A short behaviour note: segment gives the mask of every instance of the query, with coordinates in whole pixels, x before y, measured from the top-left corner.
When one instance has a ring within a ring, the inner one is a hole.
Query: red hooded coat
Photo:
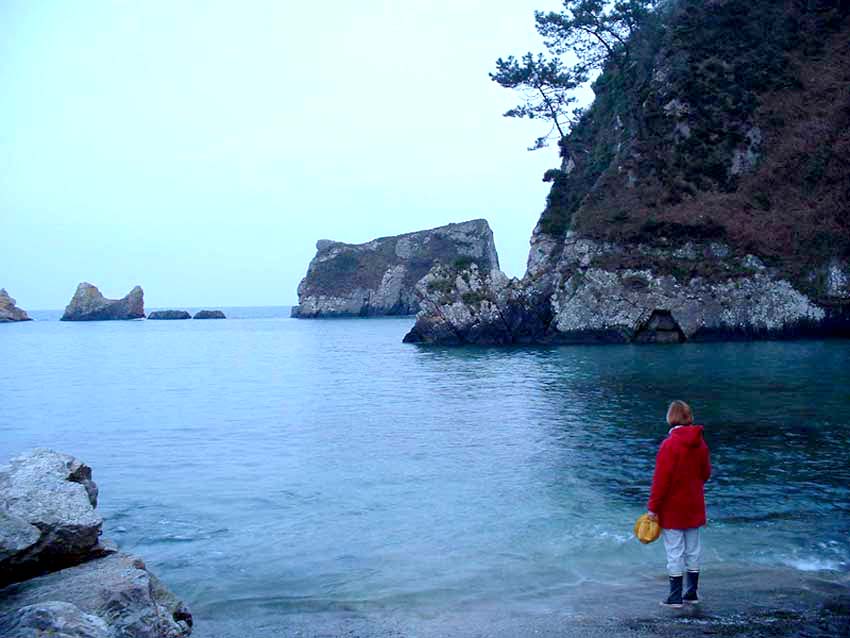
[[[704,483],[709,479],[711,472],[709,450],[703,438],[703,427],[696,425],[674,427],[661,445],[657,455],[648,509],[658,515],[660,527],[668,529],[687,529],[703,526],[706,522],[704,491]]]

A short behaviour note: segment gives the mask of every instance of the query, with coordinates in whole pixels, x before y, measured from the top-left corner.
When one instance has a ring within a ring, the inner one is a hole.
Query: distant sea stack
[[[850,6],[845,2],[790,3],[765,0],[684,0],[659,4],[627,44],[632,53],[626,74],[610,59],[594,84],[595,100],[560,141],[561,165],[543,175],[553,185],[532,236],[526,274],[521,280],[473,268],[435,268],[420,288],[423,309],[406,342],[444,344],[673,343],[698,341],[850,336],[850,115],[846,98],[850,90]]]
[[[147,320],[184,320],[191,319],[190,313],[180,310],[160,310],[158,311],[154,311],[148,314]]]
[[[292,308],[292,316],[297,318],[356,317],[415,314],[420,308],[414,287],[436,263],[458,266],[474,264],[483,271],[498,269],[499,265],[492,232],[486,220],[478,219],[396,236],[379,238],[363,244],[349,244],[327,240],[317,241],[317,252],[298,288],[299,305]]]
[[[225,319],[226,317],[224,313],[220,310],[201,310],[194,315],[193,319]]]
[[[87,282],[79,283],[75,293],[61,318],[62,321],[131,320],[145,317],[143,291],[141,287],[136,286],[123,298],[116,300],[107,299],[100,292],[97,287]]]
[[[18,322],[31,320],[25,311],[17,307],[15,299],[10,297],[5,289],[0,288],[0,323]]]

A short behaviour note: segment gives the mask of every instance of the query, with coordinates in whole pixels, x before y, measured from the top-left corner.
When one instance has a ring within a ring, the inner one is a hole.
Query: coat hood
[[[670,432],[670,436],[678,443],[687,447],[699,447],[703,440],[703,426],[697,425],[691,425],[689,426],[680,426],[673,428]]]

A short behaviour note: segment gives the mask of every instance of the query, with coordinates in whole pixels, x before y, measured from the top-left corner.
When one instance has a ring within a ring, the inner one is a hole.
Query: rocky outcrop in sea
[[[0,288],[0,323],[27,321],[31,320],[24,310],[17,307],[15,299],[11,298],[5,289]]]
[[[559,245],[554,255],[533,244],[528,274],[521,280],[509,278],[499,271],[484,273],[473,267],[462,269],[435,267],[416,289],[423,303],[414,328],[404,337],[407,343],[501,345],[514,344],[605,343],[659,343],[814,336],[841,336],[850,334],[850,264],[835,258],[811,275],[825,280],[827,296],[815,300],[798,289],[779,272],[753,255],[735,256],[727,245],[715,242],[704,244],[690,242],[681,247],[665,249],[650,245],[620,245],[576,238]]]
[[[685,0],[668,4],[628,43],[635,56],[626,75],[609,63],[595,84],[596,99],[559,142],[562,163],[543,177],[553,185],[532,236],[526,274],[519,280],[485,268],[436,266],[417,287],[422,309],[405,341],[417,343],[476,344],[664,342],[850,336],[850,234],[847,181],[850,116],[843,102],[833,97],[850,91],[850,75],[836,71],[850,66],[850,14],[845,3],[829,2],[811,5],[730,0],[718,3]]]
[[[88,466],[71,456],[48,450],[37,450],[10,460],[8,465],[0,468],[0,634],[6,638],[34,638],[42,636],[66,638],[177,638],[191,634],[193,618],[187,608],[147,569],[141,559],[119,552],[112,544],[100,538],[102,521],[96,510],[98,491]]]
[[[224,312],[220,310],[201,310],[194,315],[193,319],[225,319],[226,317]]]
[[[95,285],[82,281],[78,286],[76,291],[61,317],[63,321],[126,320],[144,318],[144,294],[141,287],[136,286],[123,298],[116,300],[106,299]]]
[[[179,310],[161,310],[150,312],[147,317],[148,320],[182,320],[191,319],[191,315],[187,311]]]
[[[483,269],[498,268],[498,260],[492,232],[486,220],[479,219],[401,235],[376,239],[364,244],[349,244],[327,240],[316,242],[317,254],[309,265],[307,274],[298,287],[299,305],[292,308],[292,316],[300,318],[397,315],[415,314],[420,307],[414,288],[436,263],[461,266],[473,263]]]

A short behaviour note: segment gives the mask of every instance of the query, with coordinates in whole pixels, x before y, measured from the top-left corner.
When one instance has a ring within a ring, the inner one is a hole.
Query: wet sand
[[[557,596],[470,605],[462,608],[402,607],[391,608],[357,603],[304,612],[295,601],[254,601],[229,613],[220,609],[195,609],[197,638],[258,638],[262,636],[397,638],[442,638],[533,637],[538,638],[607,637],[624,638],[663,637],[778,638],[804,636],[808,638],[850,638],[850,574],[801,572],[789,569],[722,567],[704,571],[701,586],[702,603],[676,610],[659,607],[658,602],[666,593],[666,577],[632,575],[632,585],[587,583]]]

